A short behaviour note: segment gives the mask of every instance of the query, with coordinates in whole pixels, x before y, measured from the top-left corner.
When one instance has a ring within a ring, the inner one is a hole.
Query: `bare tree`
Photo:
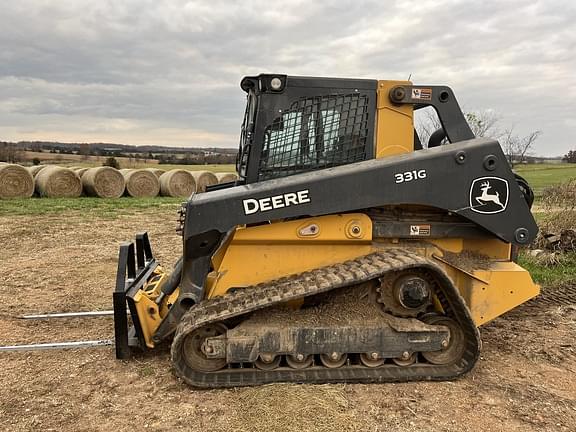
[[[415,126],[416,132],[419,138],[422,143],[423,147],[426,147],[430,137],[436,130],[442,127],[438,117],[434,108],[430,107],[426,107],[418,110],[414,112]]]
[[[514,127],[506,130],[500,140],[500,143],[511,167],[512,167],[516,164],[525,162],[526,158],[531,152],[536,141],[542,133],[542,132],[538,130],[531,132],[527,136],[522,137],[514,133]]]
[[[474,135],[478,137],[489,137],[497,139],[502,136],[499,126],[501,116],[497,113],[491,110],[483,110],[479,111],[474,111],[463,113]],[[417,134],[423,144],[427,143],[430,137],[436,130],[441,128],[442,126],[436,112],[432,107],[428,107],[419,110],[415,112],[415,122]]]
[[[89,144],[85,143],[81,143],[80,145],[79,143],[79,150],[78,154],[82,156],[82,160],[89,160],[90,148]]]
[[[483,110],[481,111],[469,112],[465,113],[465,116],[471,129],[475,136],[480,137],[490,137],[496,139],[503,135],[499,128],[499,124],[502,117],[494,111],[490,110]]]
[[[22,153],[20,149],[18,148],[17,144],[10,142],[0,142],[0,162],[4,162],[13,163],[19,162],[21,159]]]
[[[499,141],[506,156],[512,168],[516,163],[524,163],[527,157],[531,152],[536,141],[541,136],[541,131],[536,130],[523,137],[516,134],[513,127],[503,130],[500,127],[502,116],[492,110],[481,110],[463,113],[474,135],[478,137],[490,137]],[[415,118],[416,131],[424,147],[432,134],[442,126],[435,111],[431,106],[427,108],[416,111]]]

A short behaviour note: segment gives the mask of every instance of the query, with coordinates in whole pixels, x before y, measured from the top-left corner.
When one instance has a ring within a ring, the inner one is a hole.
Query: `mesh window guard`
[[[259,179],[264,180],[292,175],[298,173],[366,160],[367,142],[369,132],[368,119],[368,95],[353,92],[352,94],[339,94],[302,98],[294,102],[288,110],[284,110],[265,130],[264,145],[260,160]]]

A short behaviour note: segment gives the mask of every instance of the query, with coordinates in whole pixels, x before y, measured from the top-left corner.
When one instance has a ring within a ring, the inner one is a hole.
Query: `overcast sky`
[[[271,72],[298,75],[406,79],[410,74],[415,84],[444,84],[452,87],[465,110],[493,110],[502,116],[501,127],[513,127],[520,136],[537,129],[543,131],[534,151],[541,155],[561,155],[576,147],[576,0],[518,1],[424,0],[414,1],[274,1],[95,0],[0,0],[0,141],[43,140],[196,146],[236,147],[245,97],[238,84],[243,75]]]

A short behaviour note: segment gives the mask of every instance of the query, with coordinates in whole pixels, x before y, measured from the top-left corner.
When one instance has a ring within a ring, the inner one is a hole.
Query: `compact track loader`
[[[518,246],[530,244],[538,230],[530,211],[533,195],[527,183],[512,172],[497,141],[474,137],[450,88],[441,86],[417,86],[408,81],[317,78],[267,74],[243,78],[241,86],[248,96],[237,163],[240,180],[194,195],[182,205],[180,216],[183,255],[169,273],[154,260],[147,233],[138,234],[135,242],[121,245],[114,304],[117,358],[129,358],[133,349],[147,350],[171,340],[171,357],[176,374],[190,385],[200,387],[245,386],[276,382],[382,382],[453,379],[472,369],[481,350],[478,327],[537,295],[540,289],[515,261]],[[423,146],[414,130],[413,111],[429,106],[435,108],[442,126]]]

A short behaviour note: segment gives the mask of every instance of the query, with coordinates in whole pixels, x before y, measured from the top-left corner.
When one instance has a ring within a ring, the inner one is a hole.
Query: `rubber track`
[[[480,347],[479,333],[462,298],[444,271],[435,263],[419,255],[403,249],[391,248],[360,257],[349,261],[316,269],[232,292],[225,295],[204,301],[193,307],[183,316],[175,335],[171,350],[173,366],[177,375],[192,386],[206,388],[246,386],[278,382],[318,383],[349,382],[391,382],[429,380],[448,380],[456,378],[470,370],[474,365],[479,355]],[[412,268],[420,268],[433,272],[438,282],[436,293],[446,314],[459,323],[465,335],[466,345],[462,358],[455,363],[440,366],[418,363],[408,367],[401,367],[394,364],[385,364],[376,368],[370,368],[360,365],[347,365],[334,369],[316,366],[300,370],[283,367],[268,371],[250,367],[240,368],[228,368],[213,372],[201,372],[188,367],[182,356],[182,345],[187,335],[199,328],[208,324],[226,320],[260,309],[312,295],[373,280],[392,271],[406,270]]]

